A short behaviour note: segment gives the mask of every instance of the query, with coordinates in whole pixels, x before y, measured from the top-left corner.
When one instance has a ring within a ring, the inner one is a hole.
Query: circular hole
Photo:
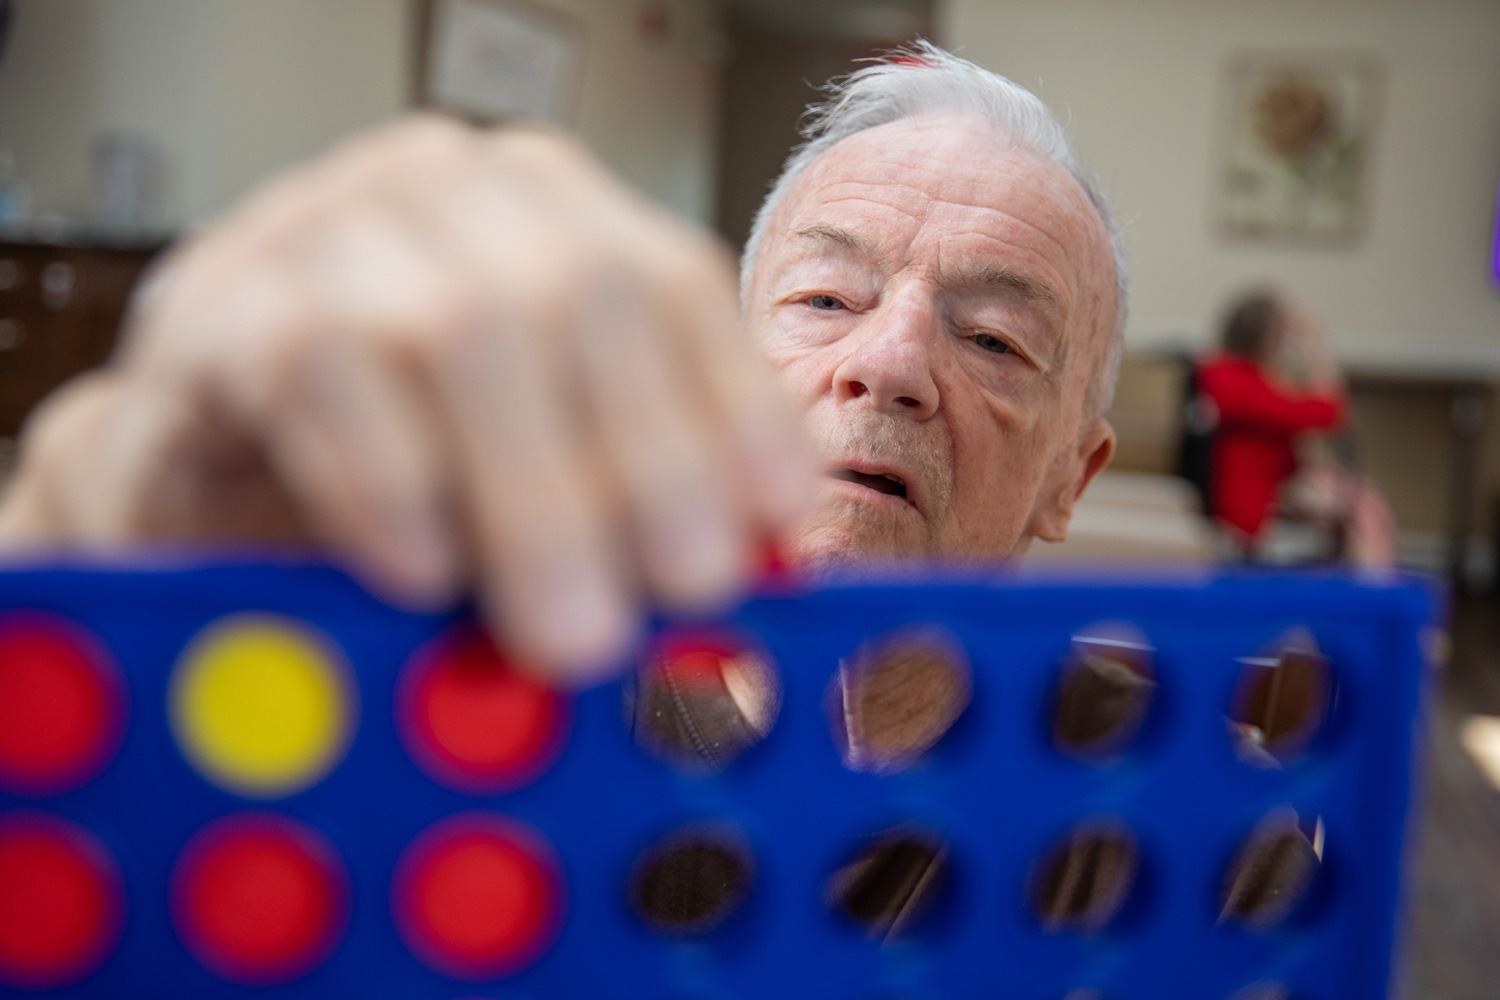
[[[1220,922],[1236,922],[1258,931],[1273,930],[1288,920],[1307,897],[1321,868],[1324,842],[1324,828],[1320,818],[1307,819],[1288,809],[1274,812],[1261,821],[1239,847],[1224,876],[1220,902]]]
[[[310,827],[270,812],[226,816],[199,832],[183,849],[172,875],[173,920],[186,946],[202,965],[225,980],[245,985],[266,986],[293,981],[317,967],[334,951],[348,920],[349,892],[345,873],[334,848]]]
[[[925,831],[905,829],[881,835],[859,850],[830,877],[825,888],[825,900],[830,908],[863,929],[869,937],[887,942],[906,933],[927,913],[931,911],[946,882],[948,865],[946,845],[936,836]]]
[[[1052,719],[1053,740],[1058,749],[1084,758],[1103,758],[1122,751],[1139,731],[1152,702],[1156,687],[1151,663],[1153,651],[1142,633],[1128,625],[1111,623],[1085,630],[1074,637],[1072,651],[1064,666],[1054,696]]]
[[[112,954],[121,934],[125,907],[120,877],[108,851],[97,839],[73,823],[42,813],[19,812],[0,817],[0,984],[27,990],[51,989],[78,982],[96,970]]]
[[[14,614],[0,620],[0,788],[19,795],[50,795],[72,790],[92,779],[105,767],[119,747],[125,728],[125,692],[118,672],[99,641],[63,619],[41,614]]]
[[[1034,874],[1031,892],[1031,906],[1042,927],[1049,932],[1066,931],[1092,933],[1102,930],[1117,916],[1127,901],[1139,874],[1140,854],[1135,838],[1125,829],[1113,824],[1085,823],[1052,848]]]
[[[754,873],[749,850],[739,839],[718,831],[690,830],[676,833],[650,848],[637,860],[631,882],[631,902],[643,921],[657,932],[682,935],[700,934],[718,927],[740,907],[753,885]]]
[[[635,681],[630,709],[636,742],[663,761],[688,770],[720,770],[767,737],[780,706],[780,685],[768,657],[749,645],[722,634],[693,633],[664,635],[652,646]]]
[[[561,871],[542,837],[516,822],[485,813],[451,816],[426,829],[406,850],[398,862],[392,888],[392,907],[399,932],[415,956],[435,971],[461,980],[480,981],[511,974],[533,963],[547,950],[561,928],[564,892]]]
[[[1332,682],[1328,659],[1320,653],[1310,632],[1295,629],[1275,644],[1269,656],[1242,659],[1243,670],[1230,721],[1230,730],[1237,756],[1248,763],[1274,769],[1296,761],[1305,751],[1324,724],[1330,702]]]
[[[858,770],[888,772],[908,767],[942,740],[967,707],[972,693],[971,672],[961,646],[946,632],[937,628],[920,628],[887,636],[863,645],[840,668],[836,684],[835,734],[848,767]]]
[[[332,645],[309,629],[292,622],[259,615],[239,615],[214,623],[194,638],[171,677],[169,696],[172,730],[186,757],[204,776],[225,789],[249,797],[268,798],[292,794],[316,783],[335,766],[352,736],[355,722],[355,690]]]
[[[433,641],[415,654],[402,675],[396,701],[398,728],[409,754],[424,772],[447,787],[474,794],[492,794],[513,790],[534,780],[552,764],[563,747],[569,720],[569,703],[561,693],[516,668],[478,627],[467,625]]]

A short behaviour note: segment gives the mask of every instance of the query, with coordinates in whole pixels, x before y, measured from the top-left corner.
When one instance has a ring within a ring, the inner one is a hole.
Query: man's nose
[[[939,334],[939,322],[933,310],[911,302],[891,301],[869,314],[845,342],[852,343],[852,349],[834,373],[834,390],[839,402],[865,398],[880,411],[924,420],[936,413],[939,405],[939,391],[933,374],[934,354]]]

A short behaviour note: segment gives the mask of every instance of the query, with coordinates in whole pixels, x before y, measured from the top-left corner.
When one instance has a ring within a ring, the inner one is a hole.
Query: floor
[[[1500,791],[1492,786],[1458,740],[1462,720],[1474,713],[1500,716],[1500,596],[1484,593],[1457,600],[1454,607],[1451,660],[1440,677],[1430,733],[1422,821],[1418,834],[1404,1000],[1497,1000],[1500,996]]]

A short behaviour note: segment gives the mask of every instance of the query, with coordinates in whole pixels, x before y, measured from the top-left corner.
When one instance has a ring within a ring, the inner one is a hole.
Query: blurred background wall
[[[13,150],[37,215],[85,216],[90,209],[90,144],[103,131],[124,129],[155,138],[165,155],[166,180],[162,222],[169,230],[208,220],[270,173],[306,159],[343,136],[410,108],[415,85],[419,5],[397,0],[16,0],[9,50],[0,66],[0,150]],[[711,215],[718,115],[719,43],[705,24],[718,13],[715,5],[688,0],[668,4],[666,30],[642,28],[640,4],[615,0],[537,0],[537,6],[562,13],[580,25],[585,51],[572,125],[609,163],[649,194],[683,213],[706,221]]]
[[[576,30],[583,52],[568,123],[621,175],[657,200],[737,241],[795,134],[795,120],[816,84],[877,49],[923,34],[1032,87],[1073,125],[1079,149],[1117,199],[1135,271],[1129,358],[1113,418],[1122,434],[1118,468],[1171,472],[1181,434],[1181,358],[1210,344],[1226,297],[1247,285],[1271,281],[1326,323],[1355,377],[1358,462],[1392,498],[1410,559],[1440,564],[1462,506],[1463,557],[1479,577],[1491,576],[1500,508],[1500,426],[1485,396],[1476,410],[1455,388],[1464,377],[1492,381],[1500,370],[1500,289],[1486,276],[1500,168],[1500,2],[1487,0],[1264,0],[1242,5],[1216,0],[512,0],[524,7],[560,16]],[[120,133],[146,139],[160,154],[161,192],[155,227],[168,238],[211,218],[269,174],[304,160],[349,133],[397,115],[414,105],[427,3],[422,0],[12,0],[11,31],[0,65],[0,167],[8,154],[27,197],[26,226],[31,233],[83,228],[99,212],[93,149],[101,136]],[[1360,53],[1378,68],[1377,106],[1361,235],[1343,246],[1311,246],[1227,239],[1215,221],[1228,60],[1251,50]]]

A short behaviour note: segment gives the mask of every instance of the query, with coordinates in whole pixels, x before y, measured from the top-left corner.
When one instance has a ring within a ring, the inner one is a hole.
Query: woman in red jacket
[[[1260,291],[1243,298],[1231,309],[1225,324],[1220,353],[1198,370],[1199,388],[1218,411],[1214,438],[1210,495],[1213,514],[1248,553],[1254,554],[1285,486],[1299,470],[1294,442],[1309,431],[1333,431],[1345,423],[1349,406],[1336,358],[1323,332],[1275,296]],[[1303,473],[1317,501],[1318,514],[1330,515],[1349,544],[1348,556],[1363,564],[1392,562],[1390,515],[1377,494],[1357,476],[1330,463]],[[1290,354],[1301,360],[1302,384],[1293,386],[1276,373],[1281,361]]]

